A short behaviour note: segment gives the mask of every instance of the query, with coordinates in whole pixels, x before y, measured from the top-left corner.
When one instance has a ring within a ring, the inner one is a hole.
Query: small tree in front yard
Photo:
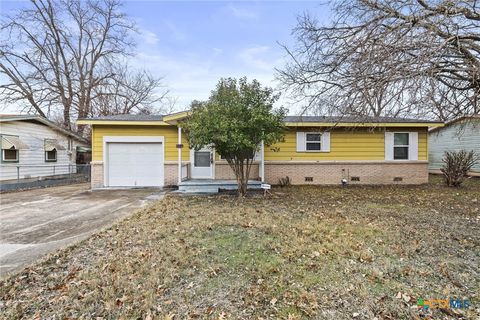
[[[219,81],[216,88],[206,102],[198,102],[192,103],[191,116],[187,122],[186,127],[191,147],[197,149],[210,145],[218,153],[224,157],[235,174],[238,185],[239,196],[245,196],[251,169],[255,154],[259,149],[262,139],[265,145],[270,145],[283,139],[284,126],[283,119],[287,113],[285,108],[274,109],[273,104],[278,98],[270,88],[262,87],[258,81],[254,80],[249,83],[246,78],[237,79],[227,78]]]
[[[461,185],[466,178],[468,173],[475,164],[479,161],[480,157],[473,150],[468,152],[465,149],[460,151],[446,151],[442,160],[444,164],[441,170],[444,175],[445,183],[449,186],[457,187]]]

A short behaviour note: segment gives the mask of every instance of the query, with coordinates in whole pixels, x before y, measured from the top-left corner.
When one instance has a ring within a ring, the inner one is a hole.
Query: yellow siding
[[[418,132],[419,132],[418,137],[418,159],[421,160],[428,160],[428,131],[425,127],[425,129],[419,129]]]
[[[330,152],[296,152],[296,129],[292,129],[286,132],[284,141],[271,146],[265,146],[265,161],[304,161],[365,160],[384,160],[384,130],[380,129],[371,130],[364,128],[349,129],[339,128],[331,131],[330,138]],[[92,131],[92,143],[93,153],[92,157],[94,161],[103,161],[103,136],[164,136],[165,142],[165,161],[176,161],[178,157],[176,146],[177,142],[177,126],[144,126],[110,125],[94,125]],[[427,143],[427,128],[395,128],[388,131],[415,131],[419,132],[418,151],[418,160],[428,160]],[[185,146],[182,150],[182,161],[189,161],[190,155],[186,135],[182,133],[182,142]],[[299,128],[298,131],[313,132],[318,131],[320,128]],[[218,154],[215,159],[219,160]]]
[[[373,131],[361,128],[351,129],[345,129],[339,128],[331,131],[330,138],[330,152],[296,152],[296,133],[295,129],[289,130],[285,135],[285,141],[274,145],[265,147],[265,161],[286,161],[291,160],[295,161],[336,160],[384,160],[384,131],[379,129]],[[418,147],[419,151],[418,160],[427,160],[427,128],[397,128],[390,131],[419,131],[419,136]],[[319,131],[318,128],[302,128],[297,131],[312,132]]]
[[[103,161],[103,136],[163,136],[165,140],[165,161],[176,161],[178,158],[178,152],[176,146],[178,139],[177,127],[173,126],[134,126],[120,125],[122,126],[114,125],[94,125],[92,132],[92,159],[95,161]],[[182,142],[185,146],[182,150],[182,161],[189,161],[190,154],[189,153],[188,143],[184,133],[182,136]]]

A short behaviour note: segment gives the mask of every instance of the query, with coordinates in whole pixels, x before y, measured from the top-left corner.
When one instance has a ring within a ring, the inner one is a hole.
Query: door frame
[[[161,187],[165,186],[165,141],[164,136],[103,136],[103,176],[104,180],[103,184],[105,187],[109,187],[109,175],[108,168],[109,170],[108,161],[108,143],[162,143],[162,157],[160,160],[163,167],[161,181]]]
[[[192,149],[190,149],[190,168],[191,166],[190,174],[190,178],[193,179],[215,179],[215,149],[213,148],[208,147],[204,147],[198,150]],[[195,151],[205,151],[203,152],[209,151],[211,155],[210,156],[212,160],[211,159],[211,164],[210,169],[211,167],[211,172],[210,176],[206,176],[196,177],[193,176],[194,166],[195,161],[194,160],[194,155]]]

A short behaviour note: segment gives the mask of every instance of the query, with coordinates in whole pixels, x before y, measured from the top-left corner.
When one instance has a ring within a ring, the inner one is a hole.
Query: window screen
[[[321,134],[317,133],[308,133],[305,135],[306,149],[308,151],[320,151],[321,149]]]
[[[199,151],[195,151],[194,156],[194,166],[197,167],[210,167],[211,163],[210,155],[211,153],[207,151],[208,152]]]
[[[394,133],[394,159],[397,160],[408,160],[409,148],[409,134],[407,133]]]
[[[3,160],[6,161],[17,161],[18,159],[18,150],[14,149],[4,149],[3,152]]]
[[[45,160],[48,161],[56,161],[57,159],[57,152],[54,148],[54,150],[48,151],[45,152]]]

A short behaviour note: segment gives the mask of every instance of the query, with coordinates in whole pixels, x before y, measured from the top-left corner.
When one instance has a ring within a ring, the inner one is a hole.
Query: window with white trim
[[[1,161],[4,162],[19,162],[19,148],[18,144],[19,142],[19,138],[18,136],[8,135],[1,135]]]
[[[5,162],[18,162],[19,160],[19,150],[15,149],[11,148],[13,149],[2,149],[2,161]]]
[[[308,151],[320,151],[322,150],[321,145],[321,136],[323,136],[319,133],[306,133],[305,136],[305,150]]]
[[[394,133],[393,155],[393,159],[396,160],[408,160],[409,158],[409,149],[410,145],[409,140],[409,133],[403,132],[401,133]]]
[[[45,151],[45,161],[48,162],[56,162],[57,160],[57,150],[55,149],[49,151]]]
[[[330,152],[330,132],[326,131],[320,132],[308,132],[296,131],[296,152]]]
[[[56,162],[57,160],[57,149],[60,148],[62,150],[66,149],[61,147],[56,139],[45,139],[44,142],[45,162]]]

